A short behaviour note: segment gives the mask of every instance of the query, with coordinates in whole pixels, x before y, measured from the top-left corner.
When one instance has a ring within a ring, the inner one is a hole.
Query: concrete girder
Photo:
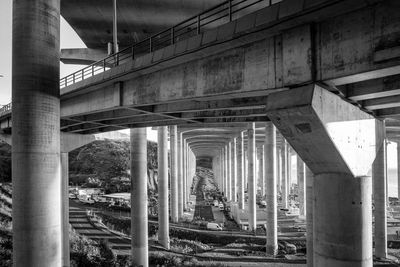
[[[105,46],[102,51],[102,49],[76,48],[61,49],[60,61],[64,63],[65,64],[75,64],[89,65],[96,62],[101,60],[107,56],[107,51]]]

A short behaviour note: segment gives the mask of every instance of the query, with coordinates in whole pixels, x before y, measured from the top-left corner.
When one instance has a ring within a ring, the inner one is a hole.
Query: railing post
[[[75,73],[72,74],[73,78],[73,83],[75,83]]]
[[[174,44],[175,40],[174,41],[175,37],[175,31],[173,26],[171,29],[171,44]]]
[[[82,69],[82,80],[84,80],[84,70],[86,69]]]
[[[229,13],[229,20],[231,23],[232,19],[232,0],[229,0],[229,11],[228,9]]]
[[[66,88],[67,84],[67,77],[69,76],[67,76],[64,78],[65,82],[64,80],[65,86]]]
[[[94,65],[92,65],[92,76],[94,76]]]
[[[200,34],[201,22],[200,15],[198,15],[197,18],[197,34],[199,35]]]
[[[136,58],[135,57],[134,52],[134,46],[132,46],[132,50],[131,51],[132,55],[132,59]]]
[[[103,59],[103,69],[104,73],[106,69],[106,64],[105,60],[107,59]]]
[[[151,54],[152,50],[152,37],[150,37],[149,40],[149,51]]]

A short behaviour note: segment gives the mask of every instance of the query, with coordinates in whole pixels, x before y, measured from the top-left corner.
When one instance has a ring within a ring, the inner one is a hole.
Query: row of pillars
[[[13,266],[27,266],[57,267],[62,265],[62,233],[66,234],[61,215],[62,205],[60,196],[62,192],[60,142],[59,37],[60,27],[60,0],[22,0],[13,2],[13,64],[12,68],[13,80],[12,112],[13,116],[12,163],[13,181]],[[307,208],[307,236],[308,266],[354,266],[367,267],[372,266],[372,240],[371,179],[367,177],[355,178],[338,173],[321,173],[314,176],[308,175],[306,170],[307,203],[311,208]],[[132,221],[132,259],[134,265],[148,267],[147,194],[147,146],[146,129],[131,129]],[[267,226],[267,251],[272,254],[277,251],[276,202],[277,196],[276,185],[276,155],[273,151],[276,146],[276,135],[271,124],[265,135],[266,188],[268,221]],[[375,244],[375,252],[378,257],[386,257],[386,192],[385,151],[381,149],[374,164]],[[180,137],[178,168],[178,192],[178,217],[186,206],[191,185],[187,181],[187,177],[191,175],[194,167],[194,157],[184,140]],[[248,130],[249,145],[247,174],[249,187],[250,220],[251,227],[255,228],[255,131],[253,123]],[[168,210],[164,210],[160,218],[161,242],[168,242],[167,234]],[[160,204],[165,205],[166,188],[165,150],[161,149],[159,158],[164,161],[161,185],[161,196],[164,200]],[[231,179],[224,179],[223,186],[228,193],[227,188],[232,188]],[[239,179],[239,197],[243,198],[243,179]],[[225,166],[223,173],[229,177],[232,169]],[[227,158],[231,150],[226,149],[222,155]],[[160,137],[165,141],[165,133],[160,133]],[[243,146],[237,154],[243,155]],[[246,170],[239,168],[241,175]],[[345,225],[341,222],[352,222]]]

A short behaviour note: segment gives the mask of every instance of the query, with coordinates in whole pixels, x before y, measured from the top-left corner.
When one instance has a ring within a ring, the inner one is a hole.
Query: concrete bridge
[[[12,132],[13,166],[14,266],[68,266],[69,262],[61,259],[68,251],[61,252],[61,200],[54,201],[60,194],[60,132],[84,135],[131,128],[132,204],[132,257],[135,264],[148,266],[146,171],[146,133],[144,127],[159,126],[159,151],[160,243],[169,248],[168,219],[168,187],[167,126],[169,126],[171,149],[171,220],[178,221],[185,207],[196,157],[211,156],[218,184],[229,200],[237,201],[243,209],[244,189],[247,180],[249,192],[249,230],[256,229],[255,192],[259,175],[267,202],[267,254],[274,256],[277,251],[277,186],[282,190],[283,205],[287,205],[289,152],[291,146],[298,156],[301,191],[301,211],[307,215],[307,266],[372,266],[372,194],[375,206],[375,256],[387,257],[386,242],[386,138],[397,138],[399,129],[400,93],[398,88],[400,69],[400,4],[394,0],[337,0],[225,1],[174,26],[165,29],[131,46],[124,40],[121,51],[97,60],[105,50],[104,36],[84,27],[73,14],[75,4],[87,9],[87,1],[71,1],[71,5],[63,3],[66,17],[89,46],[88,50],[64,51],[66,62],[94,62],[81,70],[58,81],[59,55],[59,6],[57,1],[37,0],[14,3],[13,72],[13,104],[0,110],[0,130],[4,138]],[[135,31],[134,22],[127,20],[127,32]],[[256,159],[262,167],[256,174]],[[372,179],[367,174],[373,164]]]

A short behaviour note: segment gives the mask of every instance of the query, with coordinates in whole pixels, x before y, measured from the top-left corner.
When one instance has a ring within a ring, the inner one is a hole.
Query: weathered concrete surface
[[[158,127],[158,189],[158,222],[159,226],[158,237],[158,241],[164,248],[169,249],[170,245],[169,234],[169,208],[168,171],[168,129],[165,125],[161,127]]]
[[[178,211],[179,219],[181,219],[183,215],[184,209],[184,200],[183,191],[184,193],[183,186],[183,153],[182,149],[183,145],[182,133],[178,133],[178,138],[177,142],[178,142],[177,148],[178,150],[178,192],[179,190],[178,199]]]
[[[131,129],[130,135],[131,143],[131,220],[131,230],[132,236],[131,240],[132,252],[132,261],[133,265],[148,267],[148,225],[147,192],[147,137],[146,128],[140,128],[136,129]]]
[[[236,145],[237,139],[235,138],[233,138],[231,144],[231,199],[233,202],[237,202],[237,143]]]
[[[239,198],[238,199],[239,205],[239,209],[243,209],[244,208],[245,196],[244,194],[245,188],[244,178],[245,174],[244,175],[245,167],[244,146],[244,132],[240,132],[240,134],[238,138],[237,139],[237,173]]]
[[[313,261],[313,249],[314,251],[313,244],[313,234],[314,236],[313,229],[313,204],[314,198],[313,187],[314,177],[310,170],[307,166],[305,166],[306,184],[306,204],[307,208],[306,217],[306,231],[307,233],[306,238],[307,256],[306,254],[307,260],[307,267],[312,267],[314,266]]]
[[[278,251],[277,222],[277,165],[276,140],[276,130],[272,123],[268,123],[266,126],[265,135],[265,145],[264,154],[265,168],[265,177],[266,199],[267,206],[266,210],[267,214],[266,227],[266,250],[267,254],[272,255],[276,255]]]
[[[299,155],[297,155],[297,176],[298,190],[299,210],[301,216],[304,216],[306,213],[306,173],[305,169],[306,167],[304,163]]]
[[[170,136],[170,153],[171,161],[170,159],[171,164],[170,168],[171,174],[171,195],[170,193],[171,200],[170,204],[171,216],[171,221],[175,223],[178,222],[179,218],[178,205],[179,198],[178,181],[178,139],[177,126],[172,126],[169,128]]]
[[[385,133],[385,123],[382,121],[377,121],[376,132],[376,148],[377,154],[372,166],[373,192],[374,208],[374,237],[375,251],[374,255],[379,258],[387,258],[387,201],[388,197],[387,192],[387,151]]]
[[[89,65],[97,61],[101,60],[107,56],[107,53],[106,46],[104,46],[103,49],[78,48],[62,49],[61,48],[61,52],[60,61],[66,64],[76,64]]]
[[[256,150],[254,134],[255,132],[255,127],[254,123],[249,123],[247,134],[248,138],[248,193],[249,223],[249,231],[255,231],[256,229],[256,185]]]
[[[61,179],[60,148],[60,117],[59,64],[60,0],[23,0],[13,2],[12,75],[12,105],[13,121],[12,152],[13,208],[12,212],[13,226],[13,266],[52,267],[58,267],[62,265]]]
[[[312,85],[270,95],[267,104],[267,114],[276,126],[301,157],[314,174],[313,239],[313,256],[314,266],[343,267],[357,266],[364,267],[372,266],[372,218],[371,201],[372,186],[370,177],[366,177],[376,153],[375,133],[376,121],[372,116],[363,112],[349,103],[344,101],[338,96],[318,86]]]

